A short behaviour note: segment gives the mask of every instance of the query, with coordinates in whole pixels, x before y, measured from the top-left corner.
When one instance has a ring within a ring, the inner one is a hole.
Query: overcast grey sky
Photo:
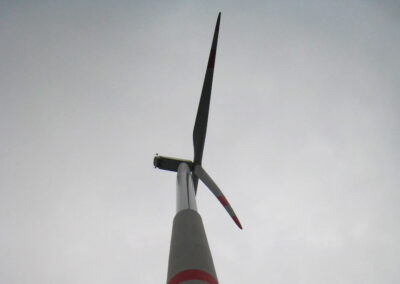
[[[175,211],[175,174],[152,168],[153,153],[192,159],[192,131],[217,13],[222,11],[222,17],[208,129],[203,164],[229,199],[244,226],[244,231],[238,230],[223,209],[203,185],[199,186],[198,207],[204,221],[220,283],[349,283],[400,283],[400,277],[400,191],[400,116],[400,20],[399,1],[34,1],[3,1],[0,7],[0,284],[41,283],[165,283],[172,221]]]

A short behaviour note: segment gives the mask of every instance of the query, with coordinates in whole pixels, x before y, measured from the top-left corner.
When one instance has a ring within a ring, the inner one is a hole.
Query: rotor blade
[[[217,198],[224,207],[236,224],[241,230],[242,228],[240,222],[231,206],[225,197],[222,192],[216,184],[212,179],[202,167],[201,165],[196,165],[194,169],[194,173],[210,190]]]
[[[195,124],[193,132],[194,156],[194,163],[201,164],[202,159],[207,127],[209,108],[214,68],[216,53],[218,37],[221,14],[220,12],[217,20],[210,53],[206,72],[202,90],[196,118]]]

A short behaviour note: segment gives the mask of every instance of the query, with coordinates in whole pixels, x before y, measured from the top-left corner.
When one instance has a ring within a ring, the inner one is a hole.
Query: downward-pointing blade
[[[207,127],[209,108],[213,77],[214,68],[216,53],[218,37],[221,13],[219,13],[216,25],[212,44],[207,67],[200,100],[197,113],[195,124],[193,132],[194,156],[194,163],[201,164],[202,159]],[[197,185],[197,182],[194,183]]]
[[[196,165],[194,168],[194,173],[210,190],[217,198],[223,206],[239,228],[242,229],[242,226],[233,209],[225,197],[222,192],[216,184],[212,179],[202,167],[201,165]]]

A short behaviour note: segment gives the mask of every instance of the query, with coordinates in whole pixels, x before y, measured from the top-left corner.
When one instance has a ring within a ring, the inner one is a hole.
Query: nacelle
[[[192,172],[193,168],[193,162],[189,160],[160,156],[156,155],[153,161],[154,167],[164,170],[172,171],[176,172],[178,171],[178,167],[180,163],[186,163],[189,167]]]

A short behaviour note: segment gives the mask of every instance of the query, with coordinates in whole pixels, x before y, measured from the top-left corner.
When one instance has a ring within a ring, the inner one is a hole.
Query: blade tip
[[[242,226],[238,218],[236,217],[237,216],[233,217],[233,219],[237,226],[242,230],[243,230]]]

